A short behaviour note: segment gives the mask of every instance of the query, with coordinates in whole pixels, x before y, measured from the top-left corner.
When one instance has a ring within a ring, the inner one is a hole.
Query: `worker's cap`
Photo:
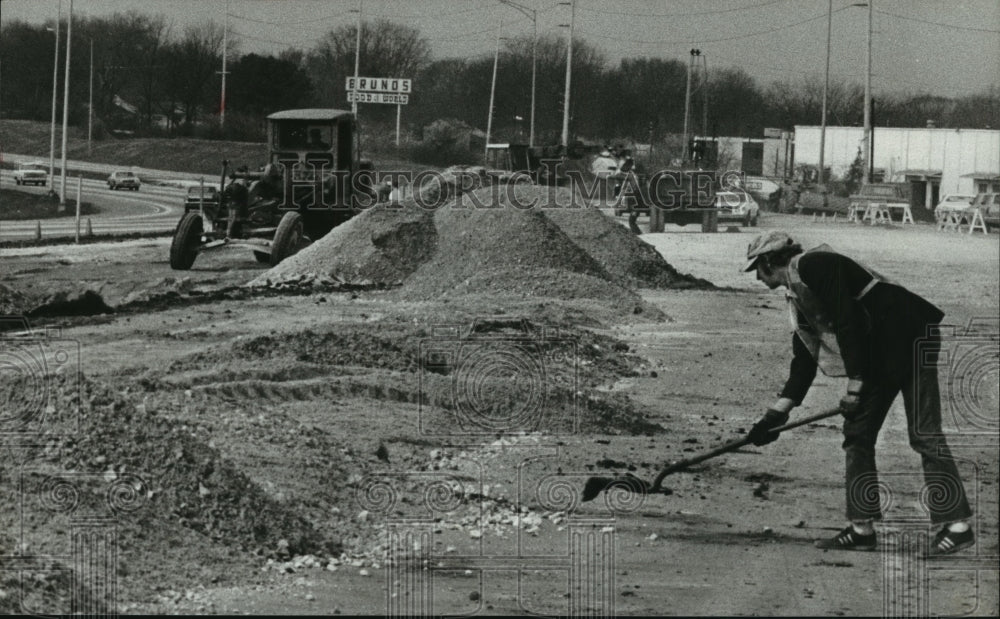
[[[602,156],[606,157],[611,156],[610,150],[606,147],[600,151],[599,155]]]
[[[753,270],[756,266],[757,260],[763,255],[778,251],[787,248],[802,248],[799,244],[794,242],[792,238],[786,233],[782,231],[772,231],[760,235],[756,238],[748,245],[747,256],[747,262],[743,269],[744,272]]]

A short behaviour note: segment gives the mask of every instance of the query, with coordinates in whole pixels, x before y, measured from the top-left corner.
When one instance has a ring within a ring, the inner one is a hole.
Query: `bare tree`
[[[360,73],[367,76],[412,78],[429,63],[431,58],[430,45],[416,28],[399,24],[383,19],[362,23],[360,58]],[[353,25],[344,25],[325,34],[305,58],[305,68],[315,88],[317,103],[326,106],[338,106],[346,103],[345,77],[354,75],[355,53],[357,38],[357,27]]]

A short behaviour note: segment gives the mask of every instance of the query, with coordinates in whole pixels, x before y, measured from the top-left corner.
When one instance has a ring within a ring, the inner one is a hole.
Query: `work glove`
[[[775,409],[768,409],[764,415],[751,429],[748,434],[749,441],[757,446],[762,446],[777,440],[779,433],[773,433],[769,430],[784,425],[789,420],[789,413],[780,411]]]
[[[854,421],[861,413],[860,398],[862,383],[856,379],[849,381],[847,393],[841,399],[839,405],[839,412],[848,420]]]

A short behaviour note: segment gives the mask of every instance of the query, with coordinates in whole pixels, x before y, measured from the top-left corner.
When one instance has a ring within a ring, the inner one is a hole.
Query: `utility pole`
[[[537,11],[532,11],[533,25],[532,62],[532,82],[530,122],[529,133],[529,147],[533,147],[535,138],[535,119],[536,97],[537,50],[538,31],[537,28]]]
[[[221,81],[220,108],[220,128],[224,128],[225,122],[226,96],[227,61],[228,51],[228,33],[229,11],[229,0],[226,0],[224,27],[222,62]]]
[[[871,122],[871,89],[872,67],[872,33],[873,11],[873,0],[867,0],[868,11],[866,73],[864,111],[864,143],[863,148],[864,154],[863,158],[864,164],[862,182],[867,185],[870,181],[870,171],[873,163],[872,159],[871,138],[872,129]]]
[[[54,30],[55,34],[55,45],[53,71],[52,105],[51,116],[50,139],[50,159],[49,176],[50,182],[54,184],[54,166],[57,102],[58,82],[59,36],[61,16],[61,0],[58,1],[57,17]]]
[[[829,73],[831,50],[832,8],[833,4],[833,0],[829,0],[828,5],[827,33],[826,48],[824,83],[822,98],[822,110],[819,161],[819,170],[818,179],[821,190],[824,207],[828,206],[828,199],[825,184],[825,143],[827,119],[828,89],[829,91]]]
[[[493,68],[488,114],[488,118],[484,148],[484,165],[488,165],[488,148],[490,141],[492,128],[493,112],[496,84],[498,66],[499,50],[503,21],[501,17],[498,26],[496,41],[495,54]]]
[[[703,103],[702,134],[703,138],[708,138],[708,116],[709,94],[709,87],[707,67],[707,54],[701,55],[702,61],[702,70],[703,82],[702,86],[703,90]]]
[[[358,18],[357,23],[355,59],[354,72],[354,95],[352,103],[352,113],[356,120],[358,112],[357,93],[359,75],[361,34],[362,26],[362,20],[363,0],[358,0]]]
[[[538,37],[537,22],[537,11],[512,0],[497,0],[501,3],[516,9],[523,14],[532,18],[533,24],[532,65],[531,109],[529,135],[529,147],[534,147],[535,123],[536,91],[537,57],[537,41]]]
[[[696,49],[690,49],[689,63],[687,68],[686,87],[684,120],[682,157],[682,161],[687,162],[690,154],[688,145],[689,137],[689,121],[690,109],[692,69],[695,57],[700,51]]]
[[[92,137],[93,115],[93,70],[94,66],[93,49],[93,40],[91,37],[90,44],[90,63],[89,86],[88,119],[88,155],[92,154]]]
[[[69,12],[67,29],[64,84],[62,146],[62,162],[60,196],[60,200],[57,212],[64,212],[66,207],[66,198],[67,152],[68,116],[69,98],[71,55],[71,40],[73,9],[73,0],[69,0]]]
[[[575,7],[574,0],[569,0],[571,15],[569,26],[565,83],[564,111],[561,141],[564,150],[568,152],[569,130],[570,101],[572,54],[575,14]]]

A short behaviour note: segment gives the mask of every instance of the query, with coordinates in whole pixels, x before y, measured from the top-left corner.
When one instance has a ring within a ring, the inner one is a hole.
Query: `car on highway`
[[[141,185],[140,180],[132,171],[115,171],[107,179],[108,188],[112,190],[116,190],[121,188],[138,191]]]
[[[199,185],[192,186],[187,189],[184,206],[186,211],[199,211],[203,205],[214,212],[214,208],[218,206],[220,198],[218,188],[214,185],[205,184],[203,187]]]
[[[944,197],[935,207],[935,212],[944,212],[958,210],[964,210],[970,207],[975,197],[974,195],[962,194],[951,194]]]
[[[742,222],[744,226],[756,226],[759,218],[759,205],[749,193],[740,190],[720,191],[715,194],[715,205],[720,211],[719,220],[736,219]]]
[[[48,181],[48,174],[44,162],[38,161],[19,163],[13,173],[14,180],[16,185],[26,185],[31,184],[45,186]]]

